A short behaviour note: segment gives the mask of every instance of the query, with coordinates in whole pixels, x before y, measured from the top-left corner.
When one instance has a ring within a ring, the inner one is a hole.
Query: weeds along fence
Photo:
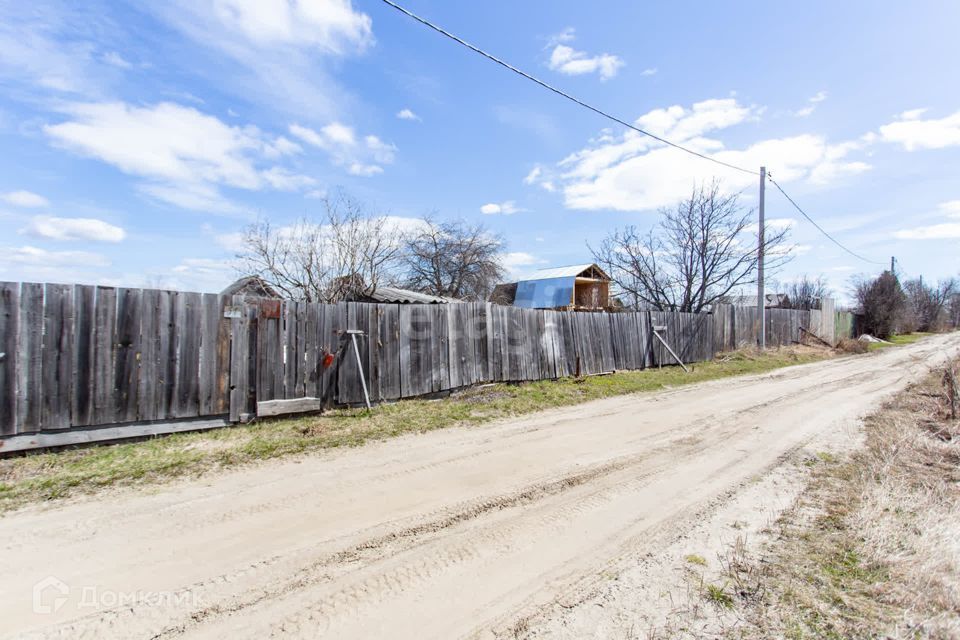
[[[237,422],[257,414],[258,402],[315,398],[328,404],[349,405],[364,403],[361,369],[373,403],[427,395],[487,382],[518,382],[673,364],[672,356],[652,334],[652,327],[666,327],[659,333],[686,364],[712,359],[716,352],[756,343],[759,323],[756,310],[720,306],[711,315],[670,312],[583,313],[523,309],[480,303],[417,305],[351,303],[321,304],[145,289],[0,282],[0,451],[166,432]],[[833,309],[818,312],[769,310],[767,316],[768,345],[796,342],[800,326],[832,341],[835,323]],[[358,364],[347,330],[360,331]],[[74,433],[66,439],[21,436]],[[212,419],[203,425],[188,420]]]

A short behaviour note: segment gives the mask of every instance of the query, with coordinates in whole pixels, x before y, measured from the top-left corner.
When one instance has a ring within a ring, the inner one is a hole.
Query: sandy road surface
[[[960,347],[960,336],[951,334],[870,355],[790,368],[769,374],[717,381],[660,393],[610,399],[484,427],[431,433],[172,485],[149,493],[127,490],[51,508],[21,511],[0,519],[0,634],[15,637],[164,638],[371,637],[414,638],[492,637],[507,632],[517,620],[549,607],[575,605],[621,564],[639,555],[656,554],[674,531],[697,519],[705,504],[724,500],[735,488],[775,470],[785,457],[819,434],[847,427],[889,395]],[[34,603],[33,586],[50,575],[60,582],[48,581]]]

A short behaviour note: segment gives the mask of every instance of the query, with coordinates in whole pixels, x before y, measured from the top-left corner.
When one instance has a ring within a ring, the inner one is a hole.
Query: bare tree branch
[[[389,229],[386,217],[368,215],[358,202],[342,194],[323,200],[324,213],[320,219],[301,219],[291,225],[278,228],[265,221],[253,223],[244,229],[240,251],[237,256],[239,271],[246,275],[257,275],[289,299],[316,302],[336,302],[371,291],[382,284],[394,281],[401,248],[396,232]]]
[[[504,273],[499,256],[504,244],[501,237],[492,234],[482,225],[469,225],[461,221],[438,222],[431,217],[426,217],[423,227],[407,235],[403,257],[407,287],[433,295],[469,300],[485,300]]]
[[[611,232],[592,253],[596,262],[610,274],[625,305],[629,307],[700,312],[714,304],[735,289],[755,282],[758,252],[755,232],[751,233],[753,213],[741,208],[737,194],[724,195],[720,181],[694,186],[689,197],[672,209],[661,209],[659,223],[645,235],[632,225]],[[768,226],[765,231],[766,270],[772,274],[789,259],[789,248],[786,244],[788,229],[776,229]]]

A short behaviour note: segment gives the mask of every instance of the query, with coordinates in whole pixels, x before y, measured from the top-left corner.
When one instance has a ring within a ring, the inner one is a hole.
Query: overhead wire
[[[546,82],[492,54],[476,46],[430,21],[410,11],[392,0],[381,0],[387,5],[419,23],[504,68],[574,103],[611,121],[666,145],[710,162],[750,175],[759,176],[760,172],[730,163],[699,152],[645,130],[588,103]],[[872,264],[883,264],[863,257],[848,248],[834,238],[815,222],[767,173],[768,178],[807,221],[814,225],[821,233],[846,252],[862,261]]]
[[[876,265],[885,265],[883,263],[868,259],[851,250],[837,240],[817,223],[800,207],[768,173],[767,178],[801,215],[825,236],[840,248],[852,256],[862,261]]]
[[[732,164],[712,157],[666,139],[636,126],[622,119],[608,113],[530,74],[468,42],[437,25],[411,12],[391,0],[381,0],[386,4],[420,23],[514,73],[519,75],[572,102],[616,123],[668,146],[731,169],[753,175],[759,176],[759,172]]]

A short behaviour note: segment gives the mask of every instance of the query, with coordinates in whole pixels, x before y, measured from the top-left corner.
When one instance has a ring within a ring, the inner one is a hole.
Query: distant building
[[[590,263],[538,270],[529,277],[514,283],[497,284],[489,301],[499,304],[528,308],[594,311],[605,310],[611,307],[609,292],[610,278],[598,265]]]
[[[257,298],[267,298],[278,299],[282,297],[275,289],[258,276],[246,276],[239,279],[224,289],[220,294],[225,296],[236,295],[242,295],[246,297]]]
[[[350,297],[351,301],[360,302],[392,303],[407,304],[446,304],[463,302],[458,299],[431,295],[405,289],[380,286],[370,292],[359,293]]]
[[[755,295],[751,296],[747,295],[738,295],[736,296],[727,296],[719,303],[740,307],[750,307],[754,308],[758,307],[758,297]],[[789,308],[790,302],[788,295],[781,293],[767,293],[765,296],[765,308]]]

